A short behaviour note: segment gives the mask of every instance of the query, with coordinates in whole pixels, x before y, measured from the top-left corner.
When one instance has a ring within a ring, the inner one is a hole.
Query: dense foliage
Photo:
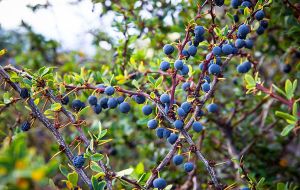
[[[242,0],[162,1],[93,0],[93,4],[102,4],[101,20],[113,15],[112,27],[120,33],[121,39],[99,30],[90,31],[94,35],[93,45],[98,50],[93,57],[82,52],[61,50],[59,43],[34,32],[30,25],[22,21],[21,31],[10,31],[0,28],[0,76],[1,80],[0,99],[0,137],[1,141],[0,158],[0,189],[133,189],[274,189],[281,190],[296,189],[300,187],[300,157],[299,146],[300,112],[298,106],[300,98],[297,80],[300,76],[300,4],[291,0],[274,1],[270,0]],[[51,4],[28,7],[35,11],[48,8]],[[111,50],[104,49],[98,44],[104,41],[111,45]]]

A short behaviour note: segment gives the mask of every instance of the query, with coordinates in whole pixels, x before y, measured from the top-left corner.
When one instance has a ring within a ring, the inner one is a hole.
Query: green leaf
[[[233,15],[228,12],[226,14],[231,20],[235,20],[234,19]]]
[[[117,176],[119,177],[127,175],[129,175],[135,170],[133,168],[129,168],[124,170],[123,170],[116,173]]]
[[[275,85],[273,84],[272,86],[276,91],[285,96],[286,96],[285,92]]]
[[[155,83],[155,87],[156,89],[159,85],[160,87],[161,82],[162,84],[163,78],[162,76],[158,78]]]
[[[3,95],[3,100],[4,104],[8,104],[12,101],[11,100],[9,92],[5,92]]]
[[[74,171],[73,173],[69,173],[67,177],[67,179],[71,182],[73,186],[77,186],[78,178],[78,174]]]
[[[297,87],[297,80],[294,80],[292,87],[293,85],[293,92],[295,92]]]
[[[103,159],[104,156],[102,154],[98,153],[91,155],[91,160],[94,161],[98,161],[102,159]]]
[[[96,176],[92,176],[91,180],[93,188],[93,190],[104,190],[105,185],[106,187],[106,183],[107,182],[103,181],[98,182],[98,178]]]
[[[290,100],[293,96],[293,92],[294,94],[293,90],[293,86],[291,81],[290,80],[286,80],[285,85],[285,90],[287,99],[289,99]]]
[[[60,111],[60,110],[62,107],[63,106],[59,103],[54,103],[53,105],[52,103],[50,110],[53,111]]]
[[[61,164],[59,165],[59,169],[64,176],[67,177],[68,175],[68,171],[66,167]]]
[[[296,122],[297,120],[298,119],[294,116],[284,112],[278,111],[277,112],[276,110],[275,115],[282,118],[286,120],[290,120]]]
[[[78,112],[78,116],[80,116],[86,114],[89,110],[90,106],[87,106]]]
[[[247,89],[251,89],[255,87],[256,85],[256,83],[254,79],[251,75],[247,74],[246,74],[244,78],[246,82],[246,87]]]
[[[150,81],[150,83],[154,85],[155,84],[155,80],[152,76],[148,76],[148,81]]]
[[[95,162],[93,161],[91,161],[91,163],[90,167],[93,171],[98,172],[103,172],[99,165]]]
[[[136,82],[135,78],[132,82],[132,86],[133,85],[138,89],[139,89],[139,85],[137,80]]]
[[[280,190],[285,190],[285,184],[283,183],[277,183],[277,188],[275,189]]]
[[[265,179],[266,178],[262,177],[257,184],[257,188],[262,188],[264,184]]]
[[[295,126],[291,124],[287,126],[286,126],[281,133],[282,137],[283,136],[289,135],[288,134]]]
[[[23,78],[23,82],[26,84],[31,87],[32,85],[32,81],[27,78]]]
[[[296,102],[294,102],[293,107],[293,111],[292,112],[295,117],[298,117],[298,103]]]
[[[144,165],[141,161],[136,167],[134,171],[136,174],[143,174],[144,172]]]
[[[97,140],[99,140],[104,137],[107,133],[107,129],[105,129],[101,131],[98,135]]]

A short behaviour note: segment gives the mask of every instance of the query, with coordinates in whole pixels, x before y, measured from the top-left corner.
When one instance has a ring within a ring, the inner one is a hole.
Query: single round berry
[[[222,52],[226,55],[232,54],[233,52],[232,46],[230,44],[226,44],[222,46]]]
[[[170,63],[166,61],[162,61],[164,62],[161,62],[160,67],[161,70],[163,71],[167,71],[170,67]]]
[[[231,0],[231,6],[236,9],[237,9],[240,4],[240,1],[238,0]]]
[[[158,123],[156,119],[152,119],[150,120],[149,120],[147,124],[148,128],[152,129],[156,129],[158,125]]]
[[[199,110],[196,115],[198,117],[200,117],[204,115],[204,112],[201,110]]]
[[[101,106],[103,109],[107,109],[108,107],[108,103],[107,105],[108,99],[109,98],[103,97],[99,100],[100,107]]]
[[[205,83],[201,85],[202,90],[207,93],[208,91],[209,93],[210,87],[210,86],[206,81]]]
[[[178,135],[174,133],[171,133],[169,137],[168,136],[167,140],[170,144],[174,144],[178,138]]]
[[[30,128],[30,123],[28,121],[24,121],[26,122],[22,123],[21,128],[22,131],[28,131]]]
[[[199,43],[203,41],[204,41],[204,36],[200,35],[195,35],[195,37],[193,43],[194,46],[198,47]]]
[[[252,8],[252,3],[251,2],[246,0],[247,1],[243,1],[241,5],[241,6],[250,8],[251,6]]]
[[[182,117],[186,116],[187,113],[185,112],[183,108],[179,108],[178,107],[177,112],[180,117]]]
[[[124,103],[125,97],[123,96],[121,96],[117,98],[118,103],[121,104],[123,101]]]
[[[152,112],[152,107],[149,105],[145,105],[144,107],[143,105],[142,111],[144,114],[145,115],[150,115]]]
[[[201,132],[203,129],[203,127],[200,122],[195,121],[194,123],[193,121],[192,127],[195,132]]]
[[[220,66],[216,64],[213,64],[209,67],[208,72],[209,70],[209,74],[218,75],[220,74],[221,70]]]
[[[187,172],[191,172],[194,168],[194,164],[192,162],[188,162],[184,164],[184,170]]]
[[[234,22],[237,23],[239,20],[239,16],[237,15],[233,15]]]
[[[210,84],[211,80],[209,76],[205,76],[204,79],[208,84],[209,82]]]
[[[184,50],[186,49],[182,50],[182,55],[187,59],[189,59],[190,55],[188,51],[189,50]]]
[[[182,88],[185,92],[186,91],[190,88],[190,82],[185,82],[182,84]]]
[[[256,20],[260,21],[261,20],[265,17],[265,14],[263,10],[260,10],[256,12],[254,16]]]
[[[86,105],[84,104],[86,103],[84,103],[79,100],[73,100],[72,103],[72,108],[77,112],[83,109],[83,107],[84,109]]]
[[[103,84],[98,84],[97,83],[96,88],[101,89],[105,89],[106,86]]]
[[[63,95],[61,101],[61,102],[63,105],[67,105],[69,102],[69,97],[67,95]]]
[[[205,32],[205,30],[203,26],[196,26],[194,30],[195,35],[198,36],[202,36]]]
[[[241,64],[237,66],[237,69],[238,73],[247,73],[248,71],[245,65]]]
[[[92,107],[94,112],[97,114],[100,114],[102,110],[102,109],[101,105],[98,104]]]
[[[184,65],[182,60],[176,60],[174,64],[175,69],[180,70],[183,68],[183,64]]]
[[[182,130],[184,125],[183,121],[181,120],[176,120],[174,123],[174,127],[179,130]]]
[[[21,88],[20,94],[21,98],[25,99],[30,97],[30,94],[27,88]]]
[[[251,189],[247,187],[243,187],[239,190],[249,190]]]
[[[170,103],[170,96],[167,94],[162,94],[160,97],[160,99],[161,103],[166,104],[166,103]]]
[[[268,26],[268,21],[266,20],[261,20],[260,22],[260,26],[262,26],[265,30]]]
[[[130,104],[126,102],[122,102],[118,107],[119,111],[123,113],[128,113],[130,110]]]
[[[89,104],[93,106],[97,104],[97,97],[93,95],[92,95],[88,97],[88,100]]]
[[[251,63],[249,61],[245,61],[244,63],[243,61],[243,65],[245,65],[245,66],[248,70],[248,72],[251,68]]]
[[[163,48],[164,53],[167,55],[169,55],[173,53],[175,49],[172,45],[168,44],[166,44]]]
[[[197,47],[193,45],[189,47],[188,50],[189,55],[194,56],[196,55],[197,51]]]
[[[170,136],[171,132],[170,130],[166,129],[163,131],[163,136],[164,138],[168,138]]]
[[[145,96],[141,95],[136,95],[135,94],[134,99],[138,104],[143,104],[146,100]]]
[[[243,24],[239,26],[237,35],[238,35],[239,38],[244,39],[246,38],[246,36],[250,31],[249,26],[245,24]]]
[[[184,64],[182,69],[180,70],[180,74],[183,75],[183,76],[188,74],[189,72],[189,67],[188,66]]]
[[[153,180],[153,187],[159,189],[164,189],[167,185],[166,181],[162,178],[155,178],[157,179]]]
[[[118,106],[118,102],[117,102],[116,98],[109,98],[107,103],[108,107],[108,108],[113,109],[117,107]]]
[[[82,168],[82,166],[83,166],[85,162],[85,157],[84,159],[83,155],[77,155],[79,156],[75,156],[72,161],[73,161],[73,166],[74,164],[75,168]]]
[[[199,69],[202,71],[204,67],[204,63],[203,62],[199,64]]]
[[[208,111],[209,112],[213,112],[211,113],[216,112],[218,111],[218,107],[217,104],[213,103],[210,104],[206,106],[208,107],[206,107]]]
[[[264,33],[265,29],[264,27],[260,26],[259,26],[256,31],[257,34],[260,35]]]
[[[292,68],[290,64],[285,64],[283,67],[283,72],[288,73],[290,72]]]
[[[185,102],[181,104],[181,108],[187,113],[191,110],[192,106],[191,103],[187,102]]]
[[[164,137],[164,133],[165,129],[163,128],[157,128],[156,131],[156,136],[161,139],[162,138]]]
[[[182,155],[175,155],[172,160],[175,165],[179,165],[182,164],[184,159]]]
[[[215,56],[216,62],[216,64],[220,66],[221,64],[222,66],[222,62],[221,57],[217,56],[216,58]]]
[[[245,41],[242,39],[237,39],[235,42],[235,46],[240,49],[241,48],[243,48],[245,44]]]
[[[221,55],[222,51],[222,49],[218,46],[214,47],[212,50],[213,54],[218,56]]]
[[[114,87],[110,86],[106,87],[104,91],[106,95],[107,94],[109,96],[113,95],[115,91]]]
[[[245,40],[245,47],[248,49],[252,49],[253,45],[253,40],[249,39]]]
[[[215,4],[220,7],[224,5],[224,0],[215,0]]]

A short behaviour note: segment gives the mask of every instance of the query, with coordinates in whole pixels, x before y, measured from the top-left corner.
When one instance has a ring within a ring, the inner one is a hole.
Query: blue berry
[[[240,73],[247,73],[248,71],[245,65],[241,64],[237,66],[237,71]]]
[[[102,109],[101,105],[98,104],[92,107],[94,112],[97,114],[101,113]]]
[[[204,79],[208,84],[209,82],[210,84],[211,80],[209,76],[205,76]]]
[[[237,9],[240,4],[240,1],[238,0],[231,0],[231,6],[236,9]]]
[[[222,46],[222,52],[226,55],[232,54],[233,52],[232,46],[230,44],[226,44]]]
[[[150,120],[149,120],[147,124],[148,128],[152,129],[156,129],[158,125],[158,123],[156,119],[152,119]]]
[[[61,101],[61,102],[63,105],[67,105],[69,102],[69,97],[65,95],[63,95]]]
[[[187,172],[191,172],[194,168],[194,164],[192,162],[188,162],[184,164],[184,170]]]
[[[164,133],[165,129],[163,128],[157,128],[156,130],[156,134],[159,139],[160,137],[160,139],[164,137]]]
[[[88,97],[88,100],[89,104],[93,106],[97,104],[97,97],[92,95]]]
[[[161,103],[166,104],[166,103],[170,103],[170,96],[167,94],[162,94],[160,97],[160,99]]]
[[[125,102],[122,102],[119,106],[118,108],[120,112],[124,113],[128,113],[130,111],[130,107],[129,103]]]
[[[268,21],[266,20],[261,20],[260,22],[260,26],[262,26],[265,30],[268,26]]]
[[[142,111],[144,114],[145,115],[150,115],[152,112],[152,107],[149,105],[145,105],[144,107],[143,105]]]
[[[198,47],[199,43],[203,41],[204,40],[204,36],[200,35],[195,35],[195,37],[193,43],[194,46]]]
[[[107,109],[108,107],[107,101],[108,103],[108,98],[104,97],[102,97],[99,101],[99,103],[103,109]]]
[[[178,135],[174,133],[171,133],[169,137],[168,136],[167,140],[170,144],[174,144],[178,138]]]
[[[30,123],[28,121],[24,121],[26,122],[22,123],[21,128],[22,131],[28,131],[30,128]]]
[[[194,123],[193,121],[192,127],[195,132],[201,132],[203,129],[203,127],[200,122],[195,121]]]
[[[247,35],[250,31],[249,26],[245,25],[247,24],[243,24],[239,26],[237,34],[239,38],[244,39],[245,39]]]
[[[256,20],[260,21],[261,20],[265,17],[265,14],[263,10],[260,10],[256,12],[254,16]]]
[[[216,58],[215,56],[216,62],[217,65],[222,65],[222,62],[221,57],[217,56]]]
[[[215,4],[220,7],[224,5],[224,0],[215,0]]]
[[[183,64],[184,65],[182,60],[176,60],[174,64],[175,69],[180,70],[183,68]]]
[[[237,54],[238,52],[238,48],[237,48],[233,46],[232,47],[232,54]]]
[[[79,100],[73,100],[72,103],[72,108],[77,112],[83,109],[86,105],[82,102]]]
[[[183,76],[188,74],[189,72],[189,67],[187,65],[183,65],[183,67],[181,71],[180,69],[180,74],[183,75]]]
[[[207,91],[208,93],[210,89],[210,85],[207,83],[205,83],[201,85],[202,90],[207,93]]]
[[[243,187],[239,190],[249,190],[251,189],[247,187]]]
[[[161,62],[160,67],[161,70],[163,71],[167,71],[170,67],[170,63],[166,61],[162,61],[164,62]]]
[[[194,30],[195,35],[198,36],[202,36],[205,32],[205,30],[203,26],[196,26]]]
[[[259,36],[260,35],[264,33],[265,29],[265,28],[260,25],[257,29],[256,32]]]
[[[169,55],[173,53],[175,49],[172,45],[168,44],[166,44],[163,48],[164,53],[167,55]]]
[[[242,39],[237,39],[235,42],[235,46],[240,49],[241,48],[243,48],[245,44],[245,41]]]
[[[245,47],[248,49],[252,49],[253,45],[253,40],[249,39],[245,40]]]
[[[20,94],[21,98],[25,99],[30,97],[30,94],[27,88],[21,88]]]
[[[192,106],[191,103],[187,102],[185,102],[181,104],[181,108],[187,113],[191,110]]]
[[[179,130],[182,130],[184,125],[183,121],[181,120],[176,120],[174,123],[174,127]]]
[[[179,108],[178,107],[177,112],[180,117],[182,117],[186,116],[187,113],[183,110],[185,109]]]
[[[85,162],[85,157],[84,159],[83,155],[77,155],[79,156],[75,156],[72,161],[73,161],[73,166],[74,164],[75,168],[82,168],[82,166],[83,166]]]
[[[121,104],[123,101],[124,103],[125,97],[123,96],[121,96],[117,98],[118,103]]]
[[[135,94],[134,99],[138,104],[143,104],[146,100],[145,96],[141,95],[136,95]]]
[[[199,117],[203,116],[204,114],[205,113],[201,110],[198,111],[196,116]]]
[[[249,70],[251,69],[251,63],[248,61],[246,61],[242,64],[246,66],[245,67]]]
[[[116,98],[109,98],[107,103],[108,107],[108,108],[113,109],[117,107],[118,106],[118,102],[117,102]]]
[[[170,136],[171,132],[170,130],[166,129],[163,131],[163,136],[164,138],[168,138]]]
[[[188,50],[189,55],[194,56],[196,55],[197,51],[197,47],[193,45],[189,47]]]
[[[252,3],[248,1],[243,1],[241,5],[241,6],[251,8],[252,7]]]
[[[219,56],[217,55],[221,55],[222,51],[222,49],[218,46],[214,47],[212,50],[213,54]]]
[[[202,70],[203,70],[204,64],[203,62],[199,64],[199,69]]]
[[[183,159],[184,159],[182,155],[175,155],[172,160],[175,165],[179,165],[183,163]]]
[[[106,86],[103,84],[98,84],[97,83],[96,88],[101,89],[105,89]]]
[[[183,51],[182,49],[182,55],[187,59],[189,59],[190,55],[188,51],[184,49]]]
[[[216,64],[213,64],[209,67],[208,72],[209,70],[209,74],[218,75],[220,74],[221,70],[220,66]]]
[[[185,82],[182,84],[182,88],[185,92],[186,91],[190,88],[190,82]]]
[[[167,185],[166,181],[162,178],[156,178],[153,182],[153,187],[159,189],[164,189]]]
[[[115,91],[114,87],[110,86],[106,87],[104,91],[106,95],[107,94],[109,96],[113,95]]]
[[[238,15],[234,15],[233,18],[235,23],[237,23],[239,20],[239,16]]]
[[[206,107],[209,113],[210,112],[215,112],[219,109],[218,108],[217,104],[213,103],[210,104],[206,106],[208,107]]]

